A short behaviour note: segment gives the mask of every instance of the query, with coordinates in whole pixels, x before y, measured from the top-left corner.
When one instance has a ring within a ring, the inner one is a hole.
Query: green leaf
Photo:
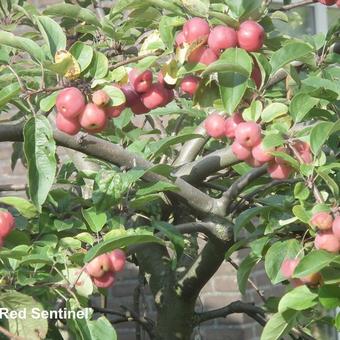
[[[237,236],[241,229],[247,224],[248,224],[251,219],[256,216],[259,215],[264,212],[270,211],[273,208],[269,207],[255,207],[253,208],[247,209],[247,210],[238,215],[238,216],[235,221],[234,230],[235,236]]]
[[[82,209],[82,214],[84,218],[93,232],[100,232],[106,223],[107,221],[107,217],[105,212],[97,212],[95,208],[96,207],[92,207],[87,209]]]
[[[39,105],[41,110],[45,112],[49,112],[55,105],[57,96],[59,92],[60,91],[56,91],[40,100],[40,101]]]
[[[181,0],[182,4],[188,11],[194,15],[200,16],[204,17],[207,16],[209,10],[210,2],[209,0]]]
[[[313,50],[312,46],[302,42],[291,42],[281,48],[275,52],[273,54],[270,62],[272,66],[272,75],[282,67],[291,62],[295,60],[300,60],[308,54],[312,52]]]
[[[272,151],[271,154],[275,156],[280,158],[289,164],[296,169],[299,169],[299,162],[291,156],[284,152],[280,151]]]
[[[149,145],[150,150],[154,157],[165,152],[170,146],[186,142],[186,141],[191,140],[197,138],[203,138],[202,135],[194,134],[186,134],[182,135],[165,137],[159,141],[154,142]]]
[[[38,212],[34,205],[25,199],[24,198],[16,197],[0,197],[0,203],[2,203],[14,207],[20,214],[26,218],[30,219],[36,217],[38,214]]]
[[[225,2],[234,14],[239,18],[246,18],[251,17],[252,13],[256,13],[260,8],[262,0],[251,0],[253,1],[246,0],[225,0]]]
[[[288,310],[282,314],[281,313],[277,313],[271,316],[269,320],[265,326],[262,332],[260,340],[277,340],[282,338],[294,327],[298,313],[293,310]]]
[[[80,268],[68,268],[62,271],[63,274],[65,279],[61,281],[61,284],[74,285],[76,292],[80,295],[85,297],[89,297],[93,292],[93,284],[91,279],[89,275],[84,271],[82,271],[82,273]]]
[[[242,116],[245,121],[257,121],[260,119],[263,107],[263,106],[261,102],[262,101],[256,100],[252,102],[250,106],[243,111]]]
[[[108,71],[108,60],[106,56],[102,53],[97,51],[94,51],[94,53],[90,68],[89,67],[89,72],[91,76],[95,79],[99,79],[103,78],[107,75]]]
[[[302,258],[295,270],[293,277],[300,278],[312,274],[319,272],[322,269],[326,267],[336,258],[335,254],[322,250],[314,250]]]
[[[175,27],[181,26],[185,23],[185,19],[183,17],[177,16],[172,17],[168,16],[162,16],[160,21],[159,24],[159,30],[162,41],[166,44],[167,47],[172,49],[174,41],[174,33]]]
[[[110,105],[115,106],[121,105],[121,104],[125,103],[126,99],[124,93],[118,88],[114,86],[107,85],[102,89],[110,96],[111,100]],[[115,121],[116,123],[116,120]]]
[[[316,170],[320,177],[321,177],[331,190],[334,196],[337,197],[339,196],[339,188],[337,184],[326,172],[322,171],[319,169]]]
[[[227,64],[238,65],[243,68],[248,72],[248,76],[243,75],[239,73],[233,72],[229,73],[219,73],[218,76],[219,85],[221,98],[225,109],[227,113],[232,114],[240,103],[245,93],[252,68],[252,61],[250,56],[242,49],[235,48],[231,48],[224,51],[220,57],[220,61]]]
[[[53,132],[50,124],[46,117],[39,115],[28,120],[24,127],[24,150],[28,165],[28,177],[30,198],[38,209],[40,212],[41,206],[45,201],[55,178],[56,168],[56,160],[55,158],[56,144],[53,138]]]
[[[316,305],[317,303],[318,294],[312,292],[306,285],[302,285],[293,289],[282,297],[279,304],[278,311],[282,313],[290,309],[300,311],[308,309]]]
[[[85,256],[85,262],[89,262],[94,258],[102,254],[113,250],[119,248],[127,247],[127,246],[140,244],[151,243],[155,243],[163,245],[165,243],[161,239],[152,235],[141,234],[139,235],[136,231],[136,234],[132,235],[123,236],[112,239],[102,242],[91,248]]]
[[[315,155],[318,154],[325,143],[328,139],[335,125],[334,123],[328,122],[320,122],[312,128],[310,136],[310,140],[311,148],[312,151]]]
[[[61,61],[56,63],[51,62],[49,61],[45,61],[43,62],[43,66],[47,69],[53,72],[61,75],[65,75],[70,68],[71,67],[74,65],[74,60],[73,60],[71,55],[69,55]]]
[[[242,261],[237,271],[237,280],[240,292],[244,295],[247,287],[248,280],[250,273],[253,268],[261,259],[261,258],[251,253]]]
[[[292,210],[293,214],[301,221],[308,224],[312,216],[312,214],[306,211],[302,205],[297,205],[292,208]]]
[[[174,246],[176,251],[177,257],[178,258],[182,255],[185,245],[184,237],[183,236],[174,226],[168,223],[158,221],[153,223],[153,227],[161,232],[171,241]]]
[[[265,257],[265,269],[268,276],[272,283],[276,284],[285,280],[286,279],[281,273],[281,265],[285,258],[294,258],[299,253],[301,249],[301,244],[296,240],[292,239],[280,242],[282,241],[275,242],[268,250]],[[280,254],[280,256],[277,255]]]
[[[295,122],[301,122],[310,110],[314,107],[319,103],[319,99],[315,98],[312,97],[307,94],[303,93],[298,93],[298,94],[294,96],[290,104],[290,106],[289,110],[292,117]]]
[[[207,67],[205,69],[202,73],[202,77],[216,72],[219,73],[238,73],[246,77],[250,76],[249,75],[249,72],[243,67],[238,64],[234,64],[228,63],[222,59],[223,60],[218,60],[211,64]]]
[[[47,258],[45,254],[33,254],[31,255],[26,255],[20,263],[22,265],[34,265],[39,264],[48,265],[52,265],[53,263],[52,259],[48,258]]]
[[[87,24],[97,26],[95,27],[100,27],[100,24],[95,14],[90,10],[86,8],[83,8],[77,5],[73,5],[64,3],[59,3],[61,4],[50,5],[44,10],[43,14],[47,15],[63,17],[70,17],[70,18],[86,22]]]
[[[88,66],[89,66],[92,60],[94,52],[92,48],[84,43],[79,41],[76,41],[72,46],[69,51],[75,58],[77,61],[80,67],[82,73]]]
[[[25,310],[27,315],[23,318],[8,318],[7,322],[9,332],[23,338],[33,340],[40,340],[45,338],[47,334],[48,328],[48,320],[43,318],[38,318],[32,313],[36,310],[40,313],[45,310],[44,307],[30,296],[20,293],[14,290],[10,290],[1,293],[0,298],[0,305],[10,311],[16,312],[20,310]]]
[[[0,90],[0,108],[9,102],[16,96],[20,93],[20,87],[18,83],[16,82],[11,84],[10,84]],[[0,33],[1,35],[1,31]]]
[[[288,110],[288,108],[285,104],[279,103],[273,103],[269,105],[263,110],[263,111],[261,115],[262,119],[262,121],[266,122],[270,122],[276,118],[287,114]]]
[[[296,184],[294,188],[294,197],[298,199],[303,201],[307,199],[309,196],[310,192],[308,188],[304,183],[300,182]]]
[[[95,320],[86,321],[91,335],[91,340],[101,340],[105,339],[116,340],[118,339],[117,336],[116,332],[112,325],[107,319],[106,317],[102,316],[101,317]]]
[[[9,32],[4,31],[0,31],[0,45],[4,45],[18,49],[26,52],[33,57],[36,61],[41,62],[45,59],[43,52],[40,46],[30,39],[17,36]]]
[[[266,148],[270,148],[280,146],[284,144],[284,139],[282,135],[277,133],[269,134],[264,137],[262,141],[263,146]]]
[[[153,183],[145,187],[140,189],[136,192],[136,196],[142,196],[156,193],[160,192],[169,191],[177,191],[179,190],[177,186],[171,183],[160,181],[156,183]]]
[[[143,209],[153,201],[159,200],[160,199],[160,195],[158,194],[150,194],[148,195],[136,198],[129,202],[129,204],[130,208],[137,209]]]
[[[37,16],[37,23],[40,31],[42,35],[49,47],[52,60],[54,60],[55,55],[58,50],[66,48],[66,37],[62,29],[59,24],[52,19],[46,16]]]
[[[325,308],[330,309],[334,309],[340,306],[340,302],[339,287],[338,285],[322,285],[319,289],[319,300],[320,302]]]

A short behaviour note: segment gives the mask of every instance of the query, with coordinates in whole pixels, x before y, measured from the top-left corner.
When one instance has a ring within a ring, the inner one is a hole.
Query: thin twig
[[[149,53],[148,53],[134,57],[127,59],[109,66],[109,70],[113,70],[125,65],[138,61],[145,58],[146,57],[153,56],[157,56],[161,55],[161,52],[151,52]]]
[[[7,337],[12,340],[25,340],[25,338],[18,336],[17,336],[14,334],[13,334],[6,329],[4,327],[0,326],[0,333],[4,334]]]
[[[264,303],[266,303],[266,299],[263,294],[263,293],[257,286],[249,277],[248,280],[248,281],[250,284],[254,289]],[[227,261],[237,270],[239,269],[239,267],[233,260],[229,258]]]
[[[283,6],[281,8],[277,9],[271,9],[270,12],[281,11],[283,12],[288,11],[292,9],[298,8],[299,7],[309,5],[318,2],[318,0],[305,0],[298,2]]]

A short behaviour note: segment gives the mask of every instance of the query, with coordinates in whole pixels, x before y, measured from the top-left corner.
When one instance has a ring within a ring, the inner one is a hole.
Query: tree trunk
[[[181,297],[176,293],[175,288],[171,288],[171,291],[167,291],[164,295],[164,301],[162,301],[162,306],[158,309],[158,314],[155,340],[190,340],[194,326],[194,317],[195,301],[189,301]]]

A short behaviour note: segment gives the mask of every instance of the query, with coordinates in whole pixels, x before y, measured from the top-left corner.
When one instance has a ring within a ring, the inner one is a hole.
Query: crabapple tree
[[[12,339],[59,339],[66,336],[77,339],[116,339],[115,323],[135,322],[137,339],[147,338],[161,340],[190,339],[196,327],[214,318],[224,318],[234,313],[245,313],[263,328],[261,340],[276,340],[288,335],[295,339],[314,339],[313,333],[321,324],[340,329],[340,317],[336,312],[340,297],[339,118],[340,81],[339,62],[339,22],[333,22],[326,34],[291,36],[278,30],[277,23],[288,26],[296,8],[303,6],[339,6],[339,1],[314,0],[284,1],[274,9],[268,0],[171,0],[64,1],[40,9],[23,0],[0,1],[0,142],[13,142],[12,169],[20,161],[27,169],[27,184],[22,195],[0,195],[0,267],[1,283],[0,306],[11,310],[36,308],[57,311],[90,309],[90,319],[27,318],[18,322],[1,319],[0,333]],[[271,283],[283,287],[280,299],[261,296],[263,302],[258,304],[235,301],[221,309],[202,312],[195,308],[202,289],[224,262],[242,248],[248,253],[236,268],[239,291],[244,294],[253,267],[261,262]],[[124,270],[127,261],[137,265],[141,285],[149,285],[157,313],[153,320],[144,311],[137,293],[133,310],[98,309],[93,303],[93,294],[105,295]]]

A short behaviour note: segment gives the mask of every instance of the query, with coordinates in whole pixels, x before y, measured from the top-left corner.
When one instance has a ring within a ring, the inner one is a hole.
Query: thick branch
[[[260,177],[265,174],[267,170],[267,166],[263,166],[261,167],[252,169],[251,171],[244,175],[234,182],[232,186],[224,193],[221,199],[220,199],[222,204],[225,211],[228,211],[231,204],[237,196],[241,193],[243,189],[256,179]]]
[[[258,307],[253,304],[240,301],[235,301],[222,308],[201,313],[196,314],[196,325],[200,324],[200,323],[204,322],[218,318],[224,318],[231,314],[238,313],[244,313],[253,318],[257,321],[263,326],[264,326],[266,322],[264,318],[263,318],[265,314],[263,310],[259,307]]]
[[[68,135],[54,129],[54,138],[58,145],[63,146],[112,163],[129,169],[135,167],[139,167],[145,169],[153,168],[154,164],[135,154],[129,152],[121,146],[84,133],[80,133],[75,137]],[[179,187],[179,191],[174,194],[180,197],[191,207],[203,213],[211,213],[223,216],[219,202],[208,195],[202,192],[181,178],[176,178],[174,184]],[[0,124],[0,142],[7,141],[23,141],[22,131],[23,123],[17,124]],[[170,182],[166,177],[150,172],[146,172],[143,178],[148,181],[153,182],[161,181]]]
[[[239,162],[229,146],[211,153],[193,162],[184,165],[177,169],[174,175],[182,178],[188,182],[193,183],[199,183],[203,180],[208,176],[220,170],[230,166]]]
[[[202,122],[196,129],[194,133],[202,135],[202,138],[196,138],[189,141],[184,144],[180,151],[180,153],[177,158],[172,165],[176,166],[180,166],[185,164],[194,160],[205,144],[208,140],[208,139],[205,128],[204,127]]]
[[[207,242],[203,249],[191,266],[186,272],[182,278],[178,280],[178,285],[180,289],[182,297],[186,299],[196,299],[199,293],[204,286],[216,272],[224,260],[224,256],[226,251],[233,243],[233,241],[229,241],[228,243],[222,242],[222,241],[210,238]]]
[[[177,225],[175,227],[180,233],[185,234],[189,234],[193,233],[200,232],[204,234],[209,237],[214,237],[223,240],[227,240],[231,239],[232,235],[231,231],[232,229],[231,225],[227,226],[219,224],[221,223],[207,222],[192,222],[190,223],[185,223]]]
[[[2,184],[4,185],[0,185],[0,192],[7,191],[25,191],[26,189],[26,185],[22,185],[8,184]]]

